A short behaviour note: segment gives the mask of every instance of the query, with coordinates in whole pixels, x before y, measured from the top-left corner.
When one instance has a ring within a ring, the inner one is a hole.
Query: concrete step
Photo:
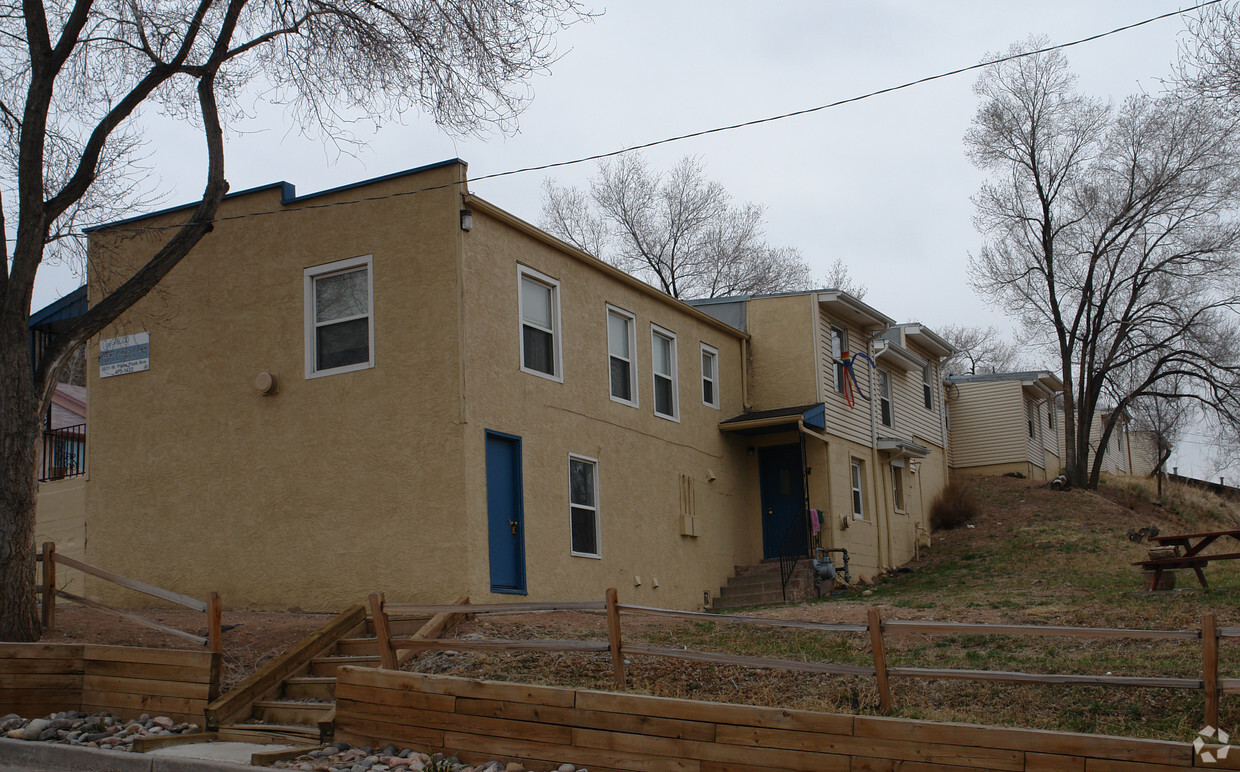
[[[318,722],[334,710],[334,702],[320,702],[277,700],[262,700],[254,703],[252,717],[266,724],[315,726],[316,736]]]
[[[283,683],[283,699],[315,699],[327,701],[334,700],[335,677],[327,676],[294,676],[286,679]]]
[[[328,676],[335,677],[338,667],[347,665],[378,668],[380,664],[380,658],[377,654],[372,656],[366,655],[332,656],[317,657],[311,660],[309,674],[315,676]]]

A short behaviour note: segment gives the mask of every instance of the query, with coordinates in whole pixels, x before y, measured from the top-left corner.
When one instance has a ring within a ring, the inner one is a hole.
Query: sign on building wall
[[[142,332],[131,335],[101,341],[99,358],[101,378],[147,370],[149,369],[149,332]]]

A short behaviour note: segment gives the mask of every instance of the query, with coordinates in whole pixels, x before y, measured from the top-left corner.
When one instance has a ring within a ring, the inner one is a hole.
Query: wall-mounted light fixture
[[[467,232],[472,230],[473,226],[473,214],[471,210],[463,209],[460,212],[460,229]]]

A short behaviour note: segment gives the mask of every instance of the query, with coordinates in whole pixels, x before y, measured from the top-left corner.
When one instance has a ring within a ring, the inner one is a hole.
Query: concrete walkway
[[[137,753],[77,747],[61,744],[25,741],[0,738],[0,772],[9,768],[26,772],[238,772],[248,764],[253,752],[280,750],[286,746],[229,742],[199,743],[168,747],[145,753]]]

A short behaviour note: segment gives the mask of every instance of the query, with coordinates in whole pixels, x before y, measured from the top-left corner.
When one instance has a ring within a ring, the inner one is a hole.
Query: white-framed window
[[[880,420],[883,425],[889,427],[893,427],[893,412],[891,390],[891,378],[889,372],[882,370],[878,370]]]
[[[655,415],[672,420],[678,420],[678,404],[677,341],[675,333],[652,324],[652,365]]]
[[[892,464],[891,471],[893,491],[893,503],[895,510],[901,512],[905,511],[904,485],[903,476],[903,467]]]
[[[635,319],[633,315],[620,309],[607,305],[607,333],[608,337],[610,396],[612,400],[636,407],[638,403],[635,327]]]
[[[852,509],[853,515],[855,519],[865,519],[863,485],[864,473],[864,462],[859,459],[853,458],[850,463],[851,481]]]
[[[570,546],[570,553],[575,556],[599,558],[601,554],[599,542],[599,533],[600,529],[598,507],[597,472],[597,460],[581,456],[570,454],[569,459]]]
[[[928,410],[934,410],[933,389],[933,378],[932,380],[933,371],[932,364],[928,363],[922,367],[924,407]]]
[[[1056,412],[1054,408],[1048,402],[1048,428],[1053,430],[1056,429]]]
[[[559,281],[524,266],[518,266],[519,283],[520,334],[521,369],[525,372],[562,382]]]
[[[1028,437],[1032,440],[1035,436],[1036,412],[1035,404],[1032,400],[1026,399],[1027,425],[1027,429]]]
[[[304,273],[305,345],[305,377],[312,378],[370,368],[374,365],[373,287],[372,255],[365,255],[307,268]]]
[[[839,393],[845,393],[845,383],[847,376],[847,370],[842,361],[843,354],[847,351],[847,332],[843,328],[831,327],[831,343],[834,366],[834,389]]]
[[[718,350],[702,342],[701,347],[702,386],[702,400],[704,405],[717,409],[720,407],[718,367]]]

